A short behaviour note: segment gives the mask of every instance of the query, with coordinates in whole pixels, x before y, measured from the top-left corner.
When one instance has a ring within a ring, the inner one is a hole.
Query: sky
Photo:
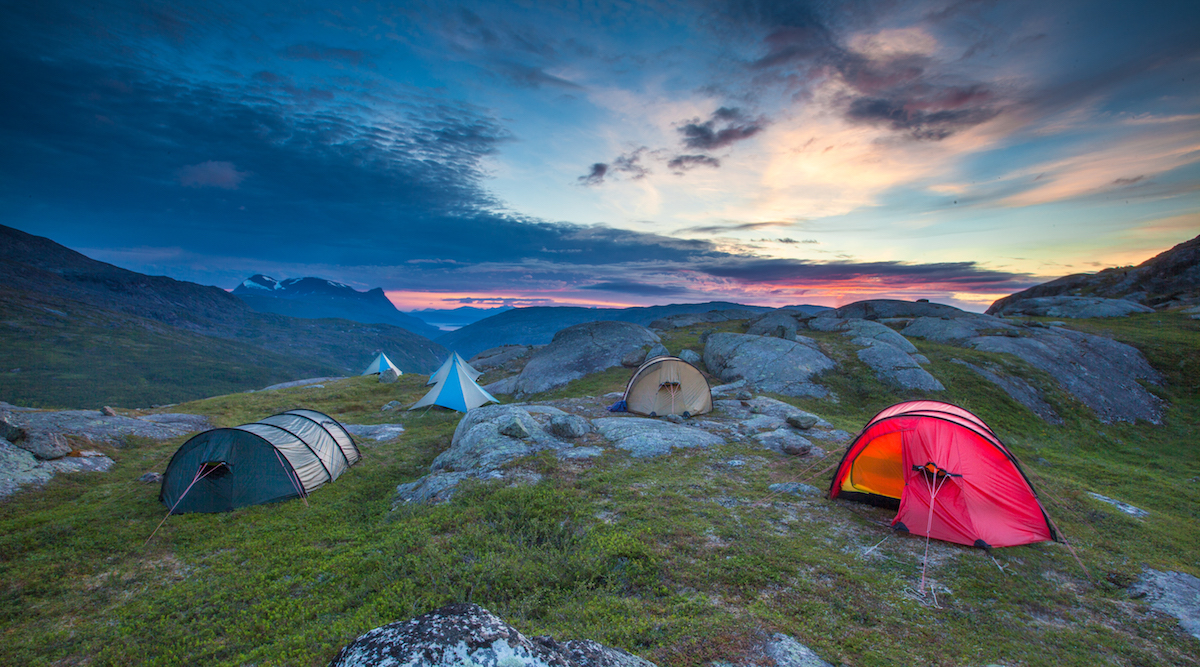
[[[128,269],[231,289],[252,274],[333,279],[361,289],[382,287],[401,310],[506,305],[630,306],[719,300],[777,306],[807,303],[834,306],[870,298],[929,299],[981,312],[996,298],[1062,275],[1136,263],[1200,234],[1200,2],[1006,1],[812,2],[797,0],[398,2],[40,0],[0,3],[0,222]]]

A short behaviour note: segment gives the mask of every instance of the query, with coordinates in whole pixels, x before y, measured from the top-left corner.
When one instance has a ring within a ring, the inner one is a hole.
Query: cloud
[[[196,188],[205,187],[214,187],[232,190],[236,190],[240,184],[249,174],[246,172],[238,171],[233,163],[221,161],[206,161],[198,164],[182,167],[178,172],[178,179],[183,186]]]
[[[609,169],[609,165],[604,163],[594,163],[591,167],[589,173],[578,178],[577,181],[585,185],[590,186],[599,185],[604,183],[604,179]]]
[[[659,285],[628,281],[610,281],[585,286],[580,289],[599,291],[613,292],[646,296],[673,296],[686,293],[685,289],[677,286]]]
[[[675,234],[720,234],[735,231],[741,231],[763,229],[774,227],[789,226],[794,223],[779,221],[772,221],[770,222],[742,223],[690,227],[677,230]]]
[[[678,132],[684,136],[684,147],[707,151],[719,149],[750,138],[762,131],[767,123],[764,119],[747,119],[738,108],[719,107],[708,120],[701,122],[698,118],[686,123],[678,128]]]
[[[707,166],[715,168],[719,168],[721,163],[719,159],[705,155],[679,155],[668,161],[667,166],[677,173],[683,173],[697,166]]]
[[[540,68],[513,62],[500,62],[493,65],[501,75],[511,82],[525,88],[535,89],[545,87],[549,87],[570,90],[582,90],[581,86],[571,81],[550,74]]]

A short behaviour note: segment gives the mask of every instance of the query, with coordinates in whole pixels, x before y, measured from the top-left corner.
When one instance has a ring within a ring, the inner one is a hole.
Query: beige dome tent
[[[625,409],[633,413],[657,416],[672,414],[691,416],[712,411],[712,399],[708,383],[702,373],[689,363],[676,357],[660,356],[646,361],[634,374],[627,386],[624,397]]]

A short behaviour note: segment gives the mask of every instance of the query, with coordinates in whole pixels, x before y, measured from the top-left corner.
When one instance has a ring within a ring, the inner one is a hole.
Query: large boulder
[[[970,315],[963,317],[952,318],[932,317],[916,317],[902,330],[903,336],[921,338],[935,342],[954,344],[985,334],[1020,335],[1021,328],[999,318],[985,315]]]
[[[815,319],[824,318],[858,319],[873,320],[893,318],[936,317],[956,318],[973,315],[952,306],[924,301],[911,301],[879,299],[855,302],[830,311],[824,311],[817,314]]]
[[[647,418],[625,417],[612,417],[593,420],[593,424],[600,433],[617,447],[629,452],[633,457],[655,457],[668,454],[674,449],[685,449],[710,447],[722,444],[725,439],[696,428]]]
[[[519,396],[547,391],[559,387],[586,375],[622,365],[622,360],[644,347],[647,351],[660,341],[659,336],[643,326],[626,322],[602,321],[586,323],[566,328],[557,333],[550,344],[534,353],[515,383],[515,394]]]
[[[820,316],[810,320],[810,327],[829,332],[842,332],[844,336],[850,337],[852,343],[864,347],[857,351],[857,357],[874,371],[878,380],[906,390],[942,391],[946,388],[927,371],[920,367],[921,360],[925,360],[909,340],[889,327],[876,321],[856,318],[841,318],[829,316]],[[888,301],[887,304],[906,303]],[[893,311],[900,311],[899,307],[893,307]],[[917,305],[926,306],[930,304],[923,303]],[[866,304],[875,302],[861,302]]]
[[[573,444],[552,435],[557,430],[553,425],[555,420],[571,422],[572,432],[586,432],[591,427],[585,419],[548,406],[491,405],[470,410],[460,421],[448,449],[437,456],[430,467],[430,473],[415,481],[399,485],[396,490],[395,502],[441,502],[451,498],[460,482],[471,478],[483,480],[502,479],[519,482],[534,482],[537,478],[506,468],[510,462],[543,450],[554,450],[567,458],[588,458],[596,454],[589,450],[579,457],[571,453]]]
[[[759,390],[794,396],[826,397],[830,394],[827,389],[813,382],[813,377],[836,368],[835,362],[821,352],[816,342],[806,337],[798,336],[795,341],[745,334],[715,333],[707,337],[703,357],[706,367],[724,382],[729,383],[743,379],[756,386]]]
[[[958,359],[952,359],[951,362],[966,367],[1003,390],[1014,400],[1035,413],[1045,421],[1049,423],[1058,425],[1063,423],[1062,419],[1050,404],[1046,402],[1037,388],[1024,379],[1006,374],[996,365],[991,365],[987,368]]]
[[[655,667],[652,663],[619,649],[607,647],[590,640],[559,642],[549,637],[528,638],[482,607],[468,603],[455,603],[415,618],[379,627],[360,636],[341,650],[331,663],[331,667],[383,667],[387,666],[456,667],[467,665],[482,667]]]
[[[1005,316],[1023,315],[1032,316],[1043,316],[1061,318],[1099,318],[1120,317],[1136,313],[1151,313],[1156,311],[1152,308],[1129,300],[1097,297],[1069,296],[1058,296],[1037,297],[1011,301],[989,311],[992,315]]]
[[[533,350],[533,346],[523,345],[505,345],[484,350],[467,361],[474,368],[482,372],[500,367],[509,362],[525,357]]]
[[[684,313],[672,315],[652,321],[649,326],[653,329],[662,330],[677,328],[702,323],[708,323],[748,319],[758,316],[758,312],[742,309],[727,309],[697,313]]]
[[[777,310],[768,313],[750,323],[746,333],[752,335],[770,336],[795,341],[799,325],[795,311]]]

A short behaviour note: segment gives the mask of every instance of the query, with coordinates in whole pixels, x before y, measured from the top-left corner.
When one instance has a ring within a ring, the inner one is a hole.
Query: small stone
[[[749,391],[743,390],[738,392],[735,396],[736,400],[746,401],[750,400],[754,397]]]
[[[646,359],[650,359],[662,356],[670,356],[667,348],[660,343],[658,343],[651,348],[646,355]]]
[[[690,349],[684,349],[679,353],[679,358],[693,365],[697,365],[701,362],[701,358],[700,354]]]
[[[389,368],[379,373],[379,383],[389,384],[394,383],[400,378],[400,372],[394,368]]]
[[[769,486],[768,490],[774,493],[785,493],[800,496],[816,497],[822,495],[822,491],[814,486],[801,483],[788,482],[790,483],[777,483]]]
[[[27,437],[27,433],[25,429],[5,418],[0,418],[0,438],[7,440],[12,444]]]
[[[71,452],[72,448],[62,435],[55,433],[34,433],[29,435],[23,440],[13,444],[31,453],[37,458],[43,460],[52,460],[62,458]]]
[[[791,414],[785,419],[789,425],[800,430],[808,430],[815,426],[818,422],[818,418],[813,415],[805,413]]]
[[[678,424],[682,424],[684,422],[684,418],[682,416],[674,414],[669,414],[664,416],[664,419],[672,423]]]
[[[795,456],[800,456],[808,454],[811,450],[811,445],[806,445],[795,443],[787,443],[782,446],[782,452],[785,454]]]
[[[116,411],[112,408],[108,406],[104,406],[101,411],[101,415],[112,417],[117,415]]]
[[[514,417],[498,429],[499,433],[506,436],[519,439],[529,439],[531,435],[524,425],[518,419]]]
[[[637,368],[647,359],[647,351],[643,348],[638,348],[630,351],[623,356],[621,360],[621,366],[629,368]]]
[[[591,430],[591,425],[587,420],[579,416],[566,414],[568,415],[556,415],[552,416],[548,431],[553,435],[561,438],[576,439],[581,437]]]
[[[380,411],[392,411],[400,408],[402,405],[398,400],[392,400],[387,403],[380,408]]]
[[[741,467],[745,466],[745,461],[737,459],[733,459],[726,462],[727,466],[736,468],[737,467]]]
[[[150,484],[161,483],[162,479],[162,474],[157,472],[148,472],[138,478],[139,482]]]

